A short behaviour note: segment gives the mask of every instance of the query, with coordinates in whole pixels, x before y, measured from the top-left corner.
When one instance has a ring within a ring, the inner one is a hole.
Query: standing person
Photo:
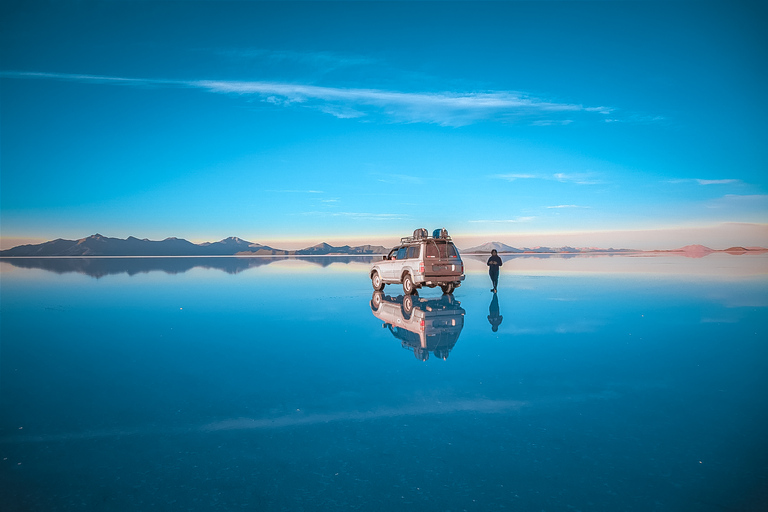
[[[498,256],[497,252],[494,248],[491,253],[491,257],[487,260],[487,266],[489,266],[489,274],[492,281],[493,287],[491,291],[495,293],[497,292],[498,279],[499,275],[499,270],[502,265],[502,259]]]

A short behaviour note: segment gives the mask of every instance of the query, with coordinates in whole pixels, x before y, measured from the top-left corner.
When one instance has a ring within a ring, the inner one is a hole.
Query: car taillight
[[[419,267],[419,271],[420,273],[424,273],[425,269],[424,263],[422,262],[420,262]]]
[[[423,331],[425,330],[425,321],[422,319],[420,322],[420,330]]]

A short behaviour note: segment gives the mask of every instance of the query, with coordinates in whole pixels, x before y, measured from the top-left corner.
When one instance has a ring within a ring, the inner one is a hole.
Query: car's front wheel
[[[405,295],[413,295],[416,291],[416,287],[410,274],[406,274],[403,278],[402,284]]]
[[[381,278],[381,277],[378,271],[375,271],[371,277],[373,289],[377,291],[382,291],[384,288],[385,284]]]

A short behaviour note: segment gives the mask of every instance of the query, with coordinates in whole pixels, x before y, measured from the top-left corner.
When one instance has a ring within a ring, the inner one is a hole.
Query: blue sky
[[[418,227],[446,226],[465,246],[494,239],[513,245],[594,245],[654,249],[701,243],[718,248],[733,245],[768,245],[768,143],[766,85],[768,10],[765,3],[645,2],[305,2],[7,2],[0,5],[0,214],[3,248],[25,241],[83,237],[98,232],[108,236],[160,239],[170,236],[210,242],[230,235],[290,249],[322,241],[390,243]]]

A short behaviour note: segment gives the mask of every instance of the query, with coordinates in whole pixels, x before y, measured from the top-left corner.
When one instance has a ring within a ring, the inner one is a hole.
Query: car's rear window
[[[418,246],[412,246],[408,248],[407,253],[407,258],[410,259],[414,258],[418,258],[419,256],[420,247]]]
[[[449,242],[445,243],[429,242],[426,245],[426,258],[438,258],[440,259],[457,258],[458,254],[456,249],[453,243]]]

